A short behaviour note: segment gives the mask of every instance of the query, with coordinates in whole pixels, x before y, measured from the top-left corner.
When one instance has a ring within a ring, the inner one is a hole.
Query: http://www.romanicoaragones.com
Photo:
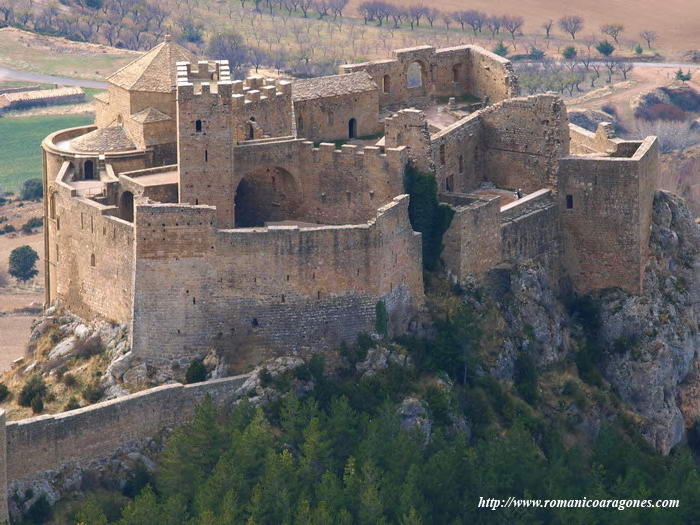
[[[483,508],[494,510],[502,508],[599,508],[623,511],[630,508],[675,508],[679,507],[679,500],[669,499],[660,499],[656,500],[642,499],[590,499],[586,497],[579,499],[527,499],[510,497],[506,499],[479,497],[478,508]]]

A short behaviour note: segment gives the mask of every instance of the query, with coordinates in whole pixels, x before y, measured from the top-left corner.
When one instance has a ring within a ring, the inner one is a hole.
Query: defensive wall
[[[293,83],[292,93],[297,136],[302,137],[314,142],[341,140],[351,138],[371,136],[378,134],[383,130],[379,117],[379,94],[377,86],[370,76],[364,72],[356,72],[343,75],[336,75],[298,80]]]
[[[8,518],[8,500],[17,492],[24,495],[24,490],[32,481],[48,477],[58,479],[66,468],[77,466],[89,469],[91,463],[112,458],[120,449],[131,446],[138,447],[150,439],[159,437],[163,430],[191,421],[196,406],[208,394],[218,406],[229,406],[240,397],[240,390],[249,376],[242,375],[189,385],[169,384],[63,413],[35,417],[6,423],[4,411],[0,411],[0,489],[5,497],[0,498],[0,521]]]
[[[450,226],[443,236],[443,247],[442,258],[449,276],[459,282],[465,282],[472,278],[480,278],[487,270],[501,262],[501,234],[499,218],[500,208],[498,196],[483,196],[459,194],[440,193],[440,201],[449,205],[454,212]]]
[[[547,271],[554,286],[558,282],[560,261],[559,239],[560,235],[558,220],[559,209],[551,189],[541,189],[500,208],[501,257],[502,261],[512,262],[526,260],[532,260],[538,263]]]
[[[61,88],[29,91],[11,92],[7,92],[0,94],[0,111],[9,111],[23,109],[37,106],[80,103],[85,101],[85,95],[82,89],[78,87],[63,87]]]
[[[104,204],[79,194],[79,190],[70,185],[71,162],[64,161],[56,178],[49,186],[49,192],[45,201],[48,233],[46,246],[47,304],[59,300],[78,315],[92,318],[97,314],[121,322],[129,322],[131,313],[133,278],[133,225],[119,218],[119,211],[117,207]]]
[[[420,235],[412,231],[408,217],[408,196],[402,195],[378,210],[375,218],[364,224],[336,226],[278,226],[224,230],[213,228],[214,210],[208,206],[166,205],[138,205],[136,211],[136,270],[132,342],[135,355],[162,366],[187,362],[213,346],[240,358],[253,355],[265,356],[277,350],[323,350],[354,341],[358,333],[374,331],[376,303],[384,300],[389,316],[390,333],[403,333],[416,309],[422,304],[423,289]],[[179,284],[173,291],[172,282]]]
[[[510,62],[477,46],[465,45],[437,50],[431,46],[421,46],[393,51],[394,58],[340,66],[340,73],[367,71],[379,88],[379,102],[381,106],[410,105],[427,101],[428,97],[452,97],[473,96],[489,102],[496,102],[518,95],[518,85]],[[419,80],[413,77],[414,72]]]
[[[655,137],[649,137],[642,141],[621,141],[615,156],[567,156],[559,160],[558,195],[562,241],[562,262],[577,292],[586,293],[596,289],[618,287],[636,294],[641,292],[648,251],[653,197],[658,175],[658,145]]]

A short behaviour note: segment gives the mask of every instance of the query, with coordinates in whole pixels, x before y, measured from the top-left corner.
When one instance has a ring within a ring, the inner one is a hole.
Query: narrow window
[[[566,198],[566,208],[569,209],[573,209],[573,196],[571,195],[567,195]]]
[[[194,297],[193,296],[192,301],[193,305],[197,304],[196,303],[196,298]]]
[[[459,174],[463,173],[464,165],[463,159],[463,155],[459,155],[458,160]]]
[[[96,265],[95,256],[94,254],[91,254],[90,264],[93,268]]]
[[[57,263],[59,260],[59,244],[56,244],[55,247],[55,252],[56,256],[55,258]]]
[[[283,293],[281,296],[281,302],[284,303],[285,303],[285,296]]]
[[[196,120],[195,123],[195,131],[198,132],[202,132],[202,121],[200,120]]]
[[[253,318],[251,323],[253,327],[257,327],[259,326],[259,322],[258,322],[257,318]]]
[[[441,144],[439,149],[440,161],[441,165],[445,165],[445,145],[443,144]]]
[[[303,121],[303,117],[300,115],[298,119],[298,128],[300,131],[303,130],[304,126]]]
[[[205,150],[204,154],[205,153],[205,155],[204,155],[205,157],[205,162],[208,162],[208,150]]]
[[[383,76],[383,90],[384,94],[389,94],[391,86],[390,85],[390,77],[388,74]]]
[[[446,178],[446,192],[450,192],[454,191],[454,177],[455,176],[451,175]]]
[[[317,293],[317,299],[320,299],[321,297],[321,293],[319,290]]]

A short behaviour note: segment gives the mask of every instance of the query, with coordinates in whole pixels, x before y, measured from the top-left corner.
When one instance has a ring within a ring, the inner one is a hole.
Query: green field
[[[24,180],[35,177],[41,178],[42,166],[41,141],[50,133],[60,129],[89,124],[94,120],[90,114],[80,115],[42,116],[22,118],[0,118],[0,191],[17,191]]]

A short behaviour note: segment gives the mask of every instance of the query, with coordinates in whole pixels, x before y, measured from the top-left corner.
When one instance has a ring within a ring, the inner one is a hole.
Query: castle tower
[[[216,205],[216,226],[220,228],[232,228],[234,223],[233,150],[234,141],[232,121],[232,84],[226,61],[200,61],[195,65],[182,62],[178,64],[177,101],[178,162],[179,168],[179,202],[197,205]]]

